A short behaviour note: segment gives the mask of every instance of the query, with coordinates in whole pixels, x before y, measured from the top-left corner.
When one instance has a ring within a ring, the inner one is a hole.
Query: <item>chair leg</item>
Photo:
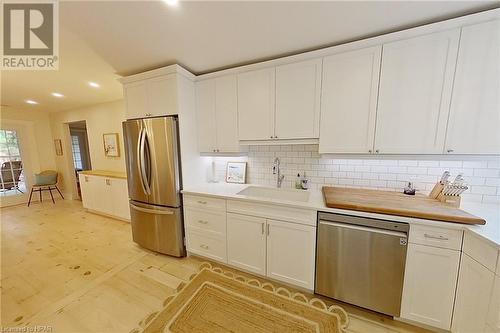
[[[49,192],[52,200],[55,205],[55,201],[53,195],[51,191],[52,191],[52,189],[49,185]]]
[[[42,198],[42,187],[40,187],[38,191],[39,191],[39,199],[41,203],[43,199]]]
[[[33,188],[32,186],[31,190],[28,203],[28,207],[29,207],[31,202],[33,192]]]
[[[63,200],[64,198],[61,192],[58,188],[57,185],[55,187],[58,192],[62,198]]]

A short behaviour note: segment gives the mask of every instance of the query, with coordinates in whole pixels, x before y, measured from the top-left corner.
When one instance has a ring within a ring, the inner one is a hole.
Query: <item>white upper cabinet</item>
[[[152,116],[174,115],[178,114],[177,95],[177,76],[173,74],[152,78],[146,81],[148,108],[147,112]]]
[[[216,83],[215,95],[216,99],[217,148],[218,152],[239,152],[238,129],[237,94],[237,82],[236,75],[229,75],[215,79]]]
[[[126,103],[126,111],[127,119],[132,119],[157,116],[173,115],[178,114],[177,83],[177,74],[170,74],[168,75],[163,75],[133,82],[128,83],[124,83],[124,95]]]
[[[448,126],[445,149],[445,153],[466,154],[500,154],[500,20],[463,27],[461,37]]]
[[[237,92],[239,140],[269,140],[274,138],[274,120],[275,98],[275,67],[238,74],[237,80],[238,84]]]
[[[379,75],[381,54],[381,46],[364,49],[338,54],[323,58],[323,74],[321,104],[321,115],[319,153],[371,153],[373,149]]]
[[[377,114],[375,141],[375,152],[389,154],[439,154],[443,152],[448,114],[459,39],[459,29],[455,29],[394,42],[383,45]]]
[[[200,81],[196,83],[196,109],[197,117],[198,147],[200,152],[239,152],[238,132],[237,109],[237,83],[235,74],[214,79]]]
[[[200,152],[216,152],[217,147],[216,136],[216,112],[215,89],[215,80],[204,80],[196,83],[196,108],[197,130],[198,148]]]
[[[313,60],[305,61],[276,67],[276,103],[275,130],[274,134],[276,139],[298,139],[319,138],[319,132],[320,97],[321,77],[321,67],[322,63],[321,59],[315,59]]]

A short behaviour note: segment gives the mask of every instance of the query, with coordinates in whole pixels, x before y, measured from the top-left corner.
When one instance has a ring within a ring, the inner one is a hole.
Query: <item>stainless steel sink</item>
[[[249,186],[236,194],[241,195],[252,197],[265,198],[280,200],[290,201],[305,202],[309,201],[309,192],[303,190],[287,189],[283,189],[267,187],[253,186]]]

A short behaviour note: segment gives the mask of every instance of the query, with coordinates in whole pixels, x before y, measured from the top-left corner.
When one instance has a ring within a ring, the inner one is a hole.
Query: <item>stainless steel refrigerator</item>
[[[185,256],[184,236],[181,191],[182,181],[180,163],[179,138],[178,133],[178,118],[174,116],[131,120],[123,122],[126,162],[130,203],[131,221],[133,240],[143,247],[158,252],[179,257]]]

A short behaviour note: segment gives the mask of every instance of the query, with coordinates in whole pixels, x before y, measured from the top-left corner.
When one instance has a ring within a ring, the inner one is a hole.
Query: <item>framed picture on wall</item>
[[[108,157],[118,157],[120,156],[119,143],[119,138],[118,133],[107,133],[103,134],[103,140],[105,155]]]
[[[55,139],[54,141],[55,151],[57,156],[61,156],[63,155],[62,144],[61,139]]]
[[[247,166],[246,162],[228,162],[227,164],[226,175],[226,182],[229,183],[235,183],[244,184],[246,181],[246,166]]]

